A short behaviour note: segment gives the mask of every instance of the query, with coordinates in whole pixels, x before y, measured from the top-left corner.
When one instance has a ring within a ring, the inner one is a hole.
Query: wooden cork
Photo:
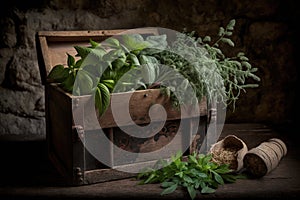
[[[267,141],[262,143],[258,146],[248,151],[244,157],[243,164],[244,162],[244,166],[249,173],[254,177],[258,178],[263,176],[267,174],[277,167],[282,158],[287,154],[287,148],[284,142],[281,140],[277,138],[272,138]]]

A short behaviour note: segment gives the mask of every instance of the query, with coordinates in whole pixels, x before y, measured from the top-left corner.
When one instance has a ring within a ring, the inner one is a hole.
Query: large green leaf
[[[76,90],[76,95],[84,95],[91,94],[94,86],[94,80],[96,79],[93,75],[88,72],[84,70],[80,70],[77,74],[76,79],[74,86],[75,92]]]
[[[107,46],[113,48],[119,48],[120,47],[120,43],[118,39],[111,37],[105,40],[106,47]]]
[[[158,51],[156,52],[166,49],[167,45],[168,47],[167,39],[167,35],[165,34],[161,34],[163,35],[158,35],[148,36],[145,41],[149,43],[149,47],[147,48],[155,49]]]
[[[64,90],[68,92],[72,92],[73,90],[73,86],[75,81],[75,77],[73,73],[71,73],[61,84],[61,86]]]
[[[48,78],[50,82],[58,82],[58,83],[62,82],[67,78],[69,73],[69,69],[65,68],[63,65],[56,65],[50,72],[47,78]]]
[[[130,51],[134,52],[139,51],[144,49],[150,45],[149,42],[145,41],[143,37],[139,34],[126,34],[122,36],[123,41],[123,45]]]

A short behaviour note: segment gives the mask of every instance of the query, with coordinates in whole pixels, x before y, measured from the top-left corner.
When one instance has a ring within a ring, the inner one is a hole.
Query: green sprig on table
[[[161,195],[169,194],[175,191],[178,187],[182,187],[186,189],[191,199],[194,199],[199,192],[203,194],[214,193],[220,184],[221,185],[228,183],[232,183],[241,178],[246,178],[245,175],[234,172],[227,164],[223,164],[219,165],[211,161],[212,156],[208,153],[207,155],[194,153],[187,156],[183,156],[181,152],[176,153],[178,154],[172,156],[169,162],[165,160],[159,160],[153,168],[148,168],[144,169],[137,175],[137,179],[140,181],[139,184],[143,184],[160,183],[161,187],[165,189],[161,193]]]

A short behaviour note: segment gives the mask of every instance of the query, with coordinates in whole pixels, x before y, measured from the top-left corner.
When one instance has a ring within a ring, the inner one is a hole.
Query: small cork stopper
[[[287,148],[284,142],[281,140],[277,138],[272,138],[267,141],[262,143],[258,146],[248,151],[248,152],[244,157],[244,161],[243,159],[244,166],[249,173],[255,178],[259,178],[269,173],[278,166],[278,165],[281,160],[287,153]]]

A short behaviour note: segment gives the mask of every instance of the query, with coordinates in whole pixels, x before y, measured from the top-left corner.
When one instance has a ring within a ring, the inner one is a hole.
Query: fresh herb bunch
[[[226,88],[225,93],[226,100],[225,104],[229,105],[228,104],[232,103],[234,108],[236,102],[241,92],[241,91],[246,92],[245,88],[254,88],[259,86],[258,84],[246,83],[247,78],[251,78],[255,81],[260,81],[260,79],[255,73],[258,69],[252,66],[249,61],[244,52],[238,52],[234,57],[228,57],[224,54],[220,48],[221,43],[227,44],[231,47],[235,46],[234,42],[229,38],[233,33],[234,27],[236,22],[233,18],[225,28],[221,27],[220,26],[218,34],[219,38],[213,42],[209,36],[205,36],[204,38],[198,37],[197,40],[209,53],[210,57],[214,60],[219,72],[222,77]]]
[[[153,47],[157,44],[166,45],[166,35],[152,36],[148,36],[146,40],[139,34],[133,34],[131,35],[124,35],[122,38],[122,43],[116,38],[111,37],[100,44],[90,39],[90,46],[74,46],[77,53],[74,57],[69,54],[68,53],[67,68],[62,65],[55,65],[48,75],[48,81],[58,83],[61,88],[74,95],[83,95],[94,94],[95,104],[99,111],[99,114],[102,115],[108,107],[110,102],[110,95],[114,90],[115,85],[126,72],[135,68],[140,70],[143,75],[143,80],[136,79],[135,77],[132,77],[132,82],[122,82],[123,87],[121,87],[122,92],[129,91],[135,89],[143,89],[150,88],[152,84],[148,85],[154,81],[152,77],[155,75],[155,66],[149,62],[158,63],[158,61],[153,57],[142,54],[141,51],[147,47],[151,46]],[[145,65],[148,67],[140,69],[141,65]],[[75,57],[80,57],[76,62]],[[139,88],[135,87],[139,84]]]
[[[235,24],[235,20],[231,20],[225,28],[221,27],[218,33],[219,37],[214,43],[208,35],[203,38],[194,36],[194,32],[177,34],[175,40],[169,45],[166,34],[158,35],[152,35],[145,38],[139,34],[123,35],[120,39],[111,37],[100,44],[90,39],[90,46],[74,46],[77,53],[78,61],[72,56],[68,54],[67,67],[60,65],[55,66],[48,75],[48,81],[57,82],[66,92],[71,92],[75,95],[79,95],[94,94],[95,102],[101,116],[108,107],[110,102],[110,94],[113,92],[123,92],[144,89],[156,88],[161,89],[162,93],[171,97],[172,104],[177,107],[184,103],[195,104],[196,100],[185,95],[181,95],[185,98],[180,100],[174,93],[175,89],[177,93],[185,93],[189,82],[199,101],[205,96],[209,104],[214,101],[222,102],[226,105],[232,103],[234,106],[241,92],[250,87],[257,87],[259,84],[249,84],[245,82],[249,77],[259,82],[260,78],[254,74],[258,69],[252,67],[248,59],[243,52],[239,52],[236,56],[228,57],[224,54],[220,48],[220,43],[225,43],[234,48],[234,42],[228,37],[232,35]],[[180,73],[186,80],[179,83],[175,81],[177,75],[158,66],[163,65],[171,67],[174,71]],[[133,71],[134,73],[125,74],[129,71]],[[126,79],[121,78],[126,74]],[[115,87],[118,82],[118,88]]]
[[[155,57],[163,64],[170,66],[179,71],[182,75],[188,79],[195,92],[198,99],[201,99],[204,95],[209,103],[213,101],[224,103],[226,105],[232,104],[234,109],[241,92],[241,91],[246,92],[245,88],[253,88],[258,87],[258,84],[246,83],[247,78],[251,78],[256,81],[260,81],[260,78],[254,73],[258,70],[250,64],[249,60],[243,52],[240,52],[236,55],[228,58],[222,51],[220,47],[221,43],[234,47],[234,42],[229,38],[233,33],[236,20],[232,19],[225,28],[219,27],[218,37],[214,42],[209,35],[203,38],[195,36],[195,32],[183,32],[186,34],[178,34],[175,42],[169,45],[165,50],[152,55]],[[173,98],[174,103],[177,98]]]
[[[172,156],[170,161],[163,160],[159,160],[153,168],[148,168],[138,173],[137,178],[139,180],[139,184],[143,184],[160,183],[162,188],[164,188],[160,195],[165,195],[174,192],[177,188],[182,187],[186,189],[191,199],[194,199],[199,192],[203,194],[214,193],[218,186],[227,183],[234,183],[237,179],[246,178],[246,176],[242,174],[238,174],[233,172],[229,167],[229,165],[225,164],[219,165],[211,161],[212,157],[210,154],[205,155],[203,154],[198,154],[194,153],[184,157],[182,153],[179,151],[176,155]]]

